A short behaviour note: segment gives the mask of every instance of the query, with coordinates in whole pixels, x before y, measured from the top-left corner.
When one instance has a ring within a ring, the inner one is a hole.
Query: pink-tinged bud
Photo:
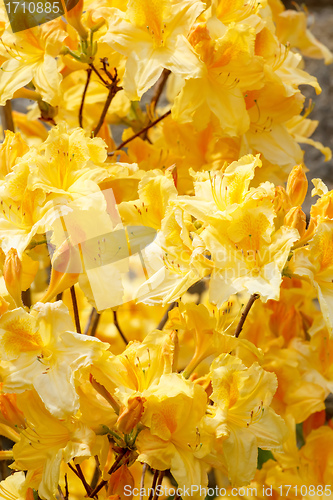
[[[86,28],[82,25],[81,18],[84,4],[83,0],[78,1],[72,9],[70,4],[73,4],[75,0],[66,1],[61,0],[64,8],[65,16],[67,21],[79,34],[82,39],[86,40],[88,37],[88,32]]]
[[[297,229],[301,238],[304,234],[306,229],[306,216],[301,207],[297,206],[290,209],[288,213],[286,215],[284,221],[284,225],[285,225],[289,227]]]
[[[40,300],[40,301],[45,303],[50,301],[59,294],[77,283],[82,268],[79,250],[70,244],[66,240],[52,257],[52,266],[49,286],[44,295]]]
[[[23,306],[21,296],[22,287],[21,285],[22,279],[22,263],[17,254],[17,249],[11,248],[7,254],[5,260],[3,268],[3,273],[6,286],[8,292],[12,297],[18,307]]]
[[[308,182],[302,165],[296,165],[292,170],[289,175],[287,183],[287,193],[293,206],[302,205],[306,196],[308,187]]]
[[[125,406],[122,410],[118,418],[117,422],[117,426],[119,430],[125,434],[130,433],[133,429],[139,422],[144,411],[144,404],[146,399],[139,396],[133,396],[129,398],[126,408]]]
[[[129,470],[127,465],[123,465],[118,469],[112,473],[108,485],[108,490],[107,494],[109,499],[115,500],[118,498],[119,500],[124,499],[132,499],[133,493],[131,494],[134,488],[134,478]]]

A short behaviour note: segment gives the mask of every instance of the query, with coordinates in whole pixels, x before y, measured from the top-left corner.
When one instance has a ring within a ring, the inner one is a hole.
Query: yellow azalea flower
[[[138,395],[145,398],[149,393],[151,386],[157,383],[163,374],[171,373],[173,369],[174,353],[174,340],[170,333],[162,334],[159,330],[155,330],[146,336],[142,343],[135,341],[129,344],[121,355],[114,356],[108,350],[100,360],[91,367],[92,373],[96,380],[100,383],[108,390],[110,394],[114,394],[118,398],[120,403],[126,406],[129,397]]]
[[[319,123],[317,120],[312,120],[302,115],[298,115],[288,120],[285,124],[289,132],[299,144],[308,144],[314,147],[320,151],[325,157],[325,161],[329,161],[332,157],[332,150],[328,147],[324,147],[323,144],[310,138],[310,137],[314,132],[316,130]]]
[[[211,415],[206,418],[206,426],[214,428],[216,437],[216,446],[222,450],[227,467],[229,478],[233,485],[245,485],[253,478],[257,464],[258,447],[265,449],[282,450],[282,444],[286,437],[287,431],[284,421],[269,407],[277,387],[276,377],[272,374],[264,371],[256,362],[250,368],[246,368],[239,359],[226,353],[213,361],[211,368],[211,375],[213,391],[211,397],[214,402],[214,406],[209,407]]]
[[[26,418],[26,429],[22,431],[20,440],[13,448],[15,462],[10,466],[15,469],[28,471],[25,484],[39,490],[38,494],[42,499],[51,500],[56,493],[59,480],[60,467],[63,460],[67,463],[75,457],[86,458],[90,457],[95,440],[95,435],[90,429],[74,418],[66,420],[59,420],[47,411],[38,395],[32,391],[26,391],[18,396],[18,403]]]
[[[278,388],[274,396],[271,406],[278,414],[284,417],[291,416],[294,418],[296,423],[301,423],[313,413],[324,409],[325,391],[322,385],[317,383],[314,378],[310,379],[302,368],[298,354],[290,348],[286,349],[277,346],[269,351],[265,356],[263,365],[266,370],[275,374],[278,381]]]
[[[38,120],[28,119],[26,114],[15,111],[13,111],[13,117],[14,121],[15,129],[19,130],[23,138],[29,146],[39,146],[42,142],[46,140],[48,135],[47,131],[45,127],[42,122]]]
[[[210,283],[210,299],[219,307],[234,293],[246,290],[250,293],[259,293],[264,302],[269,299],[277,299],[279,295],[283,269],[287,262],[290,250],[293,244],[299,237],[298,230],[282,226],[276,232],[274,224],[275,212],[270,197],[266,194],[270,187],[264,185],[256,190],[250,192],[247,199],[232,214],[231,220],[209,210],[203,219],[207,221],[205,229],[201,232],[200,236],[210,253],[214,267]]]
[[[26,488],[24,488],[25,476],[24,472],[16,472],[5,479],[0,482],[0,498],[3,500],[26,500]]]
[[[29,183],[30,189],[41,189],[45,192],[49,193],[68,194],[71,198],[79,194],[84,195],[98,190],[97,183],[107,177],[107,170],[102,167],[105,161],[107,155],[106,150],[106,145],[101,138],[88,138],[82,128],[77,128],[70,132],[65,123],[61,123],[56,127],[52,128],[47,139],[38,149],[38,154],[31,152]]]
[[[315,331],[316,333],[311,336],[310,342],[306,342],[299,339],[293,339],[290,345],[290,349],[294,349],[297,353],[299,361],[299,365],[302,376],[305,380],[318,385],[325,390],[325,398],[332,392],[333,386],[333,373],[332,369],[333,341],[330,337],[325,324],[322,320],[321,328],[316,324],[311,328],[311,333]]]
[[[229,136],[236,136],[244,133],[248,130],[250,122],[242,92],[261,88],[264,83],[263,63],[261,58],[254,55],[255,30],[251,26],[244,24],[232,24],[227,28],[217,19],[211,18],[207,23],[207,27],[199,26],[191,35],[192,42],[205,64],[205,71],[202,77],[187,80],[181,92],[175,99],[172,111],[172,117],[181,123],[193,121],[196,128],[201,129],[206,128],[211,118],[211,114],[215,115],[220,123],[223,133]]]
[[[212,214],[218,215],[219,217],[228,219],[243,201],[250,195],[249,190],[250,183],[254,177],[256,168],[260,168],[262,164],[258,154],[255,158],[253,155],[245,155],[237,161],[235,161],[221,169],[214,172],[200,172],[196,173],[190,170],[194,183],[195,196],[188,196],[178,197],[176,203],[187,210],[199,220],[204,220]]]
[[[78,334],[73,332],[74,328],[66,307],[60,301],[53,304],[45,304],[37,303],[33,308],[30,314],[21,308],[6,312],[0,319],[0,346],[2,362],[1,371],[4,391],[19,393],[34,387],[51,413],[59,417],[69,414],[73,414],[79,409],[79,398],[75,390],[74,375],[80,368],[87,366],[99,358],[108,346],[97,339]]]
[[[174,73],[186,78],[199,76],[201,71],[201,63],[185,37],[198,16],[205,7],[200,0],[181,0],[163,1],[152,0],[143,3],[139,0],[129,0],[126,13],[114,8],[107,13],[108,29],[107,34],[100,40],[107,43],[115,50],[127,56],[123,85],[127,95],[132,100],[138,100],[158,79],[165,67]]]
[[[196,368],[201,362],[212,355],[216,356],[224,352],[229,352],[239,347],[249,350],[253,354],[256,359],[261,358],[261,352],[251,343],[246,340],[236,338],[230,328],[233,324],[231,319],[227,318],[221,311],[213,309],[213,316],[204,304],[199,305],[192,303],[184,304],[180,302],[178,308],[174,308],[169,315],[170,320],[168,326],[171,326],[178,330],[180,349],[180,355],[183,359],[187,359],[186,367],[183,372],[183,376],[187,378]],[[230,301],[225,307],[231,309],[232,305]],[[192,358],[188,357],[193,352]],[[235,309],[237,311],[237,303]]]
[[[23,160],[21,158],[14,167],[0,187],[0,202],[1,206],[0,217],[0,237],[2,249],[7,253],[12,248],[16,249],[20,258],[32,239],[37,233],[44,232],[43,227],[43,217],[49,207],[45,206],[46,195],[39,189],[31,190],[28,186],[28,178],[30,173],[29,166],[30,163],[28,159]]]
[[[1,145],[0,150],[0,165],[1,181],[5,179],[6,175],[11,172],[18,158],[23,156],[27,152],[29,148],[25,142],[22,138],[20,133],[14,133],[6,129],[5,134],[5,139]]]
[[[171,171],[165,173],[155,170],[145,174],[139,184],[138,191],[140,198],[134,201],[124,202],[119,205],[119,212],[125,224],[138,224],[157,228],[158,232],[153,244],[149,246],[145,252],[145,263],[147,267],[148,279],[139,288],[136,295],[143,302],[149,304],[161,302],[165,304],[177,299],[181,295],[185,293],[190,286],[206,274],[210,263],[201,255],[202,251],[195,251],[196,245],[200,245],[200,241],[192,241],[189,232],[193,225],[189,218],[185,219],[183,213],[178,209],[170,208],[170,203],[176,199],[177,193]]]
[[[195,485],[205,487],[207,483],[207,476],[205,464],[198,457],[204,452],[205,444],[201,440],[198,426],[201,419],[205,414],[207,398],[206,394],[202,387],[186,381],[178,374],[162,375],[158,385],[151,388],[150,394],[145,405],[145,410],[141,421],[148,428],[140,432],[136,442],[139,455],[138,460],[147,463],[153,468],[161,470],[169,469],[180,487]],[[202,497],[202,493],[194,493],[194,497]]]
[[[243,0],[212,0],[212,13],[225,24],[233,22],[239,22],[245,20],[250,16],[255,15],[261,8],[265,7],[266,1],[262,2],[258,0],[252,0],[244,5]]]
[[[291,272],[297,276],[299,276],[308,281],[314,286],[317,292],[320,305],[330,335],[333,335],[333,220],[328,220],[319,224],[316,229],[315,233],[308,246],[296,249],[292,258],[289,264]]]
[[[288,43],[292,47],[296,47],[306,56],[318,59],[324,59],[326,65],[333,62],[333,54],[324,44],[320,43],[307,27],[307,16],[306,12],[288,9],[281,13],[275,17],[276,27],[276,34],[282,44]]]
[[[51,22],[13,34],[7,31],[2,34],[2,43],[0,47],[0,61],[1,65],[0,82],[0,105],[4,105],[8,99],[12,98],[15,92],[31,82],[33,83],[37,91],[45,101],[52,105],[57,105],[57,101],[61,76],[56,58],[60,52],[67,34],[64,30],[64,25],[60,18]]]
[[[332,198],[333,194],[333,190],[329,191],[327,187],[323,181],[319,177],[311,180],[315,187],[312,189],[311,194],[312,197],[316,196],[320,197],[315,204],[311,206],[310,215],[311,215],[310,226],[312,222],[313,230],[314,230],[318,223],[321,221],[329,219],[333,219],[333,213],[332,206],[333,200]]]
[[[300,147],[296,141],[289,133],[286,127],[285,122],[301,112],[304,99],[300,92],[293,91],[291,95],[287,95],[284,86],[279,82],[274,81],[274,83],[268,82],[263,89],[246,93],[246,104],[251,123],[249,129],[243,137],[241,150],[260,152],[265,159],[273,165],[279,165],[280,169],[284,175],[288,174],[295,164],[300,164],[303,160],[303,153]],[[267,179],[271,180],[270,172],[268,170]]]
[[[161,170],[154,170],[145,173],[138,185],[138,191],[139,199],[137,200],[121,203],[118,208],[122,220],[125,224],[149,226],[157,229],[161,229],[161,223],[164,217],[169,202],[177,196],[177,190],[174,184],[173,178],[170,172],[163,173]]]

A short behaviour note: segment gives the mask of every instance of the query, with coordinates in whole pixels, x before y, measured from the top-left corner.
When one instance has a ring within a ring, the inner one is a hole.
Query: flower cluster
[[[301,143],[317,147],[328,161],[332,151],[310,138],[318,123],[310,119],[311,104],[307,104],[299,86],[310,85],[320,94],[318,80],[304,70],[303,55],[333,62],[333,54],[308,31],[306,11],[285,9],[280,0],[104,0],[81,0],[61,17],[13,34],[3,3],[0,7],[0,104],[4,112],[4,139],[0,150],[0,433],[13,444],[0,452],[0,460],[8,460],[13,473],[0,482],[0,499],[33,500],[125,499],[136,491],[152,491],[139,499],[155,500],[162,485],[203,498],[207,487],[231,488],[258,485],[257,498],[265,497],[265,488],[272,488],[276,498],[318,495],[333,482],[332,464],[333,422],[325,410],[333,385],[333,194],[320,179],[314,179],[313,202],[308,220],[302,208],[308,187]],[[11,111],[10,101],[22,97],[33,101],[26,114]]]

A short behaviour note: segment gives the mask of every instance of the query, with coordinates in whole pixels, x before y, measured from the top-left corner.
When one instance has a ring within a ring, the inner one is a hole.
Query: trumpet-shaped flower
[[[243,24],[232,24],[226,29],[220,21],[211,19],[205,27],[199,26],[191,35],[192,42],[205,64],[205,71],[201,77],[188,79],[180,93],[176,98],[172,110],[172,116],[176,121],[185,122],[193,121],[198,129],[202,129],[206,127],[211,118],[211,114],[216,116],[224,133],[230,136],[236,136],[244,133],[248,130],[250,122],[242,92],[262,88],[264,79],[262,58],[254,56],[254,49],[255,31],[251,26]]]
[[[328,220],[319,224],[312,239],[307,246],[296,250],[290,263],[290,269],[295,275],[299,276],[313,284],[317,292],[320,305],[328,329],[331,336],[333,333],[333,220]]]
[[[204,453],[205,445],[201,440],[199,430],[199,424],[206,411],[207,397],[203,388],[186,381],[178,374],[162,375],[158,384],[152,389],[145,405],[145,411],[141,422],[148,428],[140,432],[137,441],[137,447],[140,454],[138,459],[147,463],[153,468],[163,470],[169,469],[179,485],[183,485],[187,488],[194,485],[205,487],[207,483],[207,476],[204,463],[199,460],[200,453]],[[197,497],[202,496],[202,491]]]
[[[0,486],[0,498],[3,500],[26,500],[26,488],[24,488],[25,476],[24,472],[17,472],[9,476],[5,479],[1,481]]]
[[[200,61],[194,52],[186,37],[191,27],[204,8],[203,3],[198,0],[182,0],[162,1],[152,0],[144,2],[140,0],[129,0],[126,13],[116,8],[110,9],[108,19],[108,30],[102,41],[106,42],[115,50],[127,56],[123,86],[130,100],[138,100],[158,79],[165,67],[174,73],[186,78],[199,76],[202,68]]]
[[[1,65],[0,78],[0,105],[4,105],[8,99],[12,98],[15,92],[31,82],[32,82],[37,90],[45,101],[52,105],[57,105],[58,92],[61,80],[61,75],[58,69],[58,64],[56,58],[60,52],[67,34],[63,29],[64,25],[60,19],[56,20],[34,28],[27,29],[15,34],[10,33],[6,30],[2,35],[0,49],[0,61]]]
[[[217,172],[211,180],[208,173],[196,174],[197,181],[195,183],[196,197],[179,197],[178,203],[204,223],[204,227],[200,234],[200,238],[211,254],[212,274],[210,285],[210,299],[220,307],[234,293],[246,290],[250,293],[260,293],[263,301],[278,298],[283,270],[293,244],[300,236],[296,229],[283,226],[276,231],[274,221],[276,214],[273,204],[273,185],[269,183],[262,184],[257,188],[248,189],[254,170],[259,163],[250,155],[230,165],[222,172]]]
[[[55,127],[51,130],[47,139],[38,149],[38,154],[32,151],[32,157],[30,163],[30,168],[29,185],[30,189],[41,189],[45,192],[49,193],[68,194],[73,197],[76,194],[87,194],[99,189],[96,184],[108,176],[107,170],[102,167],[107,155],[105,142],[100,138],[96,138],[90,139],[80,127],[70,132],[64,122]]]
[[[60,467],[63,460],[67,463],[75,457],[88,458],[92,455],[92,450],[95,440],[95,433],[79,421],[72,418],[65,420],[59,420],[47,411],[38,395],[33,391],[27,391],[18,396],[18,403],[26,418],[26,427],[21,433],[20,440],[13,448],[15,462],[10,467],[20,470],[28,471],[25,483],[26,487],[38,488],[38,493],[41,498],[47,500],[54,498],[59,480]]]
[[[283,419],[269,407],[277,387],[276,378],[274,374],[265,371],[255,362],[250,368],[246,368],[238,358],[225,354],[216,359],[212,364],[211,371],[211,376],[213,391],[211,397],[215,404],[211,408],[211,416],[207,416],[207,426],[215,426],[217,446],[222,449],[227,465],[228,474],[232,484],[239,485],[246,484],[253,478],[257,463],[258,446],[264,449],[282,450],[282,444],[286,436],[287,430]]]
[[[45,304],[37,303],[33,308],[30,314],[21,307],[7,312],[0,318],[0,346],[2,362],[1,369],[3,388],[6,392],[13,392],[20,393],[29,389],[35,388],[48,410],[54,415],[60,417],[70,414],[75,414],[79,407],[79,398],[75,390],[74,375],[79,369],[90,365],[101,356],[108,346],[95,338],[77,334],[73,332],[73,324],[66,307],[60,301],[53,304],[49,303]]]

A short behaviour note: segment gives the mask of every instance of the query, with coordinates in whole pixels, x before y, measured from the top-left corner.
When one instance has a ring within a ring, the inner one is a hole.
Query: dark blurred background
[[[320,124],[312,137],[315,140],[322,142],[325,146],[329,146],[333,150],[333,64],[326,67],[322,60],[316,60],[305,58],[305,69],[311,74],[316,76],[322,89],[322,93],[317,97],[315,91],[309,87],[302,87],[302,91],[308,98],[312,98],[315,104],[314,109],[310,116],[311,119],[319,120]],[[304,5],[309,11],[309,23],[312,33],[333,52],[333,0],[306,0],[303,2],[298,2],[300,6]],[[321,177],[328,186],[333,189],[333,159],[326,163],[321,153],[312,147],[302,146],[305,151],[305,162],[310,171],[308,175],[310,179],[316,177]],[[289,1],[284,1],[286,8],[295,8],[294,3]],[[310,183],[309,192],[313,188],[312,183]],[[308,200],[307,207],[309,206],[310,198],[308,195]]]

